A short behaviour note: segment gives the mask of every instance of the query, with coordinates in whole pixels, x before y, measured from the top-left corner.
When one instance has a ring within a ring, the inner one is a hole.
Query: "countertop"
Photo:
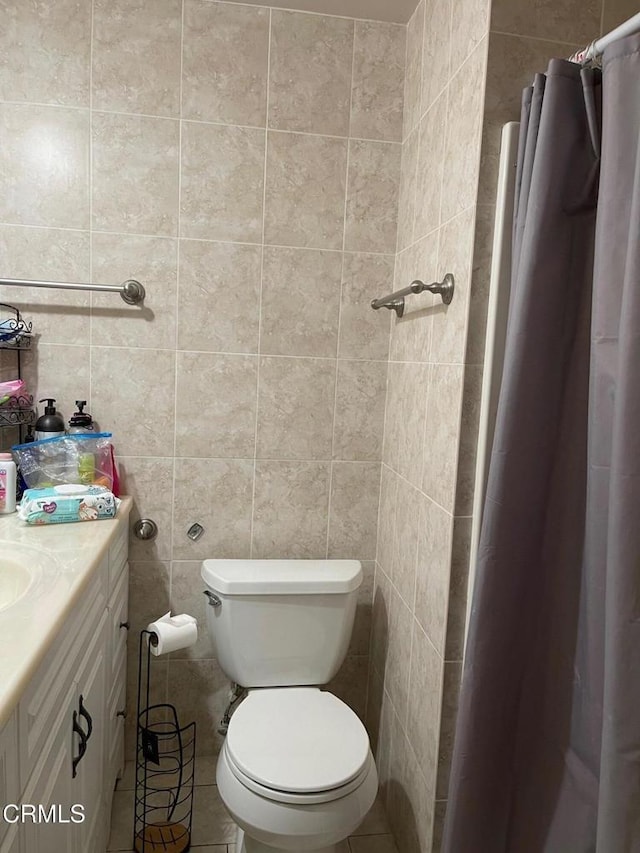
[[[20,600],[0,613],[0,729],[6,723],[30,680],[84,589],[114,540],[122,524],[127,524],[132,502],[131,497],[123,497],[116,518],[91,522],[32,526],[20,521],[15,513],[0,516],[0,557],[19,559],[28,555],[37,569],[37,576],[32,587]]]

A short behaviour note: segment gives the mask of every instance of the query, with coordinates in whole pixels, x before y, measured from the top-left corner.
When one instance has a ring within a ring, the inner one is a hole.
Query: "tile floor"
[[[202,757],[196,759],[196,785],[194,795],[194,806],[191,850],[195,853],[237,853],[234,841],[236,827],[219,797],[215,780],[216,757]],[[111,830],[108,847],[109,853],[121,852],[130,853],[133,818],[133,790],[135,782],[134,762],[128,762],[123,777],[118,783],[114,796],[111,820]],[[390,833],[382,804],[377,801],[355,834],[343,842],[339,853],[398,853]]]

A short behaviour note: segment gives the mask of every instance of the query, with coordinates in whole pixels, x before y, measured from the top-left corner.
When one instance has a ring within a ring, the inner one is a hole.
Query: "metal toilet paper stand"
[[[151,648],[158,640],[157,635],[145,629],[140,632],[138,677],[136,767],[133,848],[138,853],[181,853],[190,849],[191,839],[194,783],[196,722],[180,727],[175,706],[166,703],[150,704]]]

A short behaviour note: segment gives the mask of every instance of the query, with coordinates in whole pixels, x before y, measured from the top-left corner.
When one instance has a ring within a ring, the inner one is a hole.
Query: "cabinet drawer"
[[[108,566],[106,557],[95,572],[74,611],[67,619],[63,627],[23,695],[18,707],[19,755],[21,790],[23,789],[41,753],[61,705],[62,697],[68,692],[85,651],[106,607],[106,581]]]
[[[128,516],[120,520],[119,524],[119,528],[115,538],[109,549],[109,596],[113,593],[123,570],[127,562],[128,552]]]
[[[109,683],[112,683],[111,679],[116,675],[126,657],[128,631],[126,625],[128,621],[128,605],[129,573],[127,568],[121,573],[115,589],[112,594],[109,604],[109,635],[108,639],[109,647],[108,669],[109,675]]]

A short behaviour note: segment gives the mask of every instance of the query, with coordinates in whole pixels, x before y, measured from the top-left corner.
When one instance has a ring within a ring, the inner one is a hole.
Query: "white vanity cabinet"
[[[20,794],[20,785],[18,761],[18,737],[16,715],[15,711],[0,732],[0,791],[4,792],[4,801],[0,805],[17,802]],[[5,848],[3,843],[10,832],[11,824],[0,819],[0,842],[3,852]],[[17,848],[8,844],[6,850],[15,852]]]
[[[14,713],[0,735],[0,787],[5,801],[45,807],[46,812],[54,808],[55,822],[33,822],[29,819],[10,826],[0,820],[0,853],[104,853],[107,845],[113,788],[124,767],[124,718],[126,679],[127,592],[128,588],[127,544],[128,524],[125,515],[117,526],[107,554],[93,571],[79,601],[60,628],[55,639],[25,690]],[[80,822],[70,809],[74,804],[84,807],[84,821]]]

